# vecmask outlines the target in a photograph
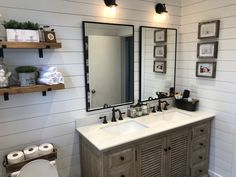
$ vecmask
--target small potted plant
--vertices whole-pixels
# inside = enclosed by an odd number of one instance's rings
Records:
[[[40,25],[37,23],[29,22],[31,21],[25,22],[20,22],[13,20],[9,20],[11,21],[3,21],[3,24],[2,24],[6,30],[7,37],[7,41],[10,42],[39,42],[39,29]]]
[[[22,87],[31,86],[35,85],[36,84],[37,70],[38,70],[37,67],[31,66],[21,66],[16,68],[16,72],[18,73],[20,84]]]

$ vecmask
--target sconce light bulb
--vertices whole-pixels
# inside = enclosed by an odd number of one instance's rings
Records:
[[[168,17],[168,13],[165,13],[165,12],[161,14],[162,21],[166,21]]]
[[[117,10],[115,5],[113,5],[109,7],[105,7],[104,13],[105,15],[105,17],[114,17],[116,14]]]
[[[110,12],[112,16],[115,16],[116,14],[116,6],[114,5],[110,7]]]
[[[157,12],[154,17],[154,20],[157,22],[162,23],[160,22],[165,22],[168,18],[168,13],[163,13],[159,14]]]

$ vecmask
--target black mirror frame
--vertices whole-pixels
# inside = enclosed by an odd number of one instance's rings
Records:
[[[118,104],[113,105],[109,106],[108,105],[100,108],[90,109],[89,108],[88,103],[89,105],[88,96],[89,87],[88,85],[87,74],[89,70],[86,64],[87,62],[86,45],[86,40],[85,24],[87,23],[95,24],[112,25],[123,26],[132,27],[133,37],[133,47],[132,51],[133,55],[133,60],[132,65],[133,67],[131,67],[133,75],[132,74],[131,82],[133,82],[133,90],[134,92],[134,36],[135,38],[134,31],[134,25],[124,24],[106,23],[100,22],[86,21],[82,21],[82,25],[83,41],[83,46],[84,64],[84,70],[85,88],[85,92],[86,100],[85,98],[86,104],[86,111],[89,112],[101,110],[106,109],[110,109],[112,107],[116,107],[121,106],[130,105],[134,103],[134,97],[133,95],[133,100],[131,102]],[[104,105],[106,105],[105,103]]]
[[[143,65],[142,60],[142,29],[144,28],[161,29],[166,30],[164,29],[169,30],[174,30],[175,32],[176,37],[175,38],[175,60],[174,69],[175,67],[174,74],[174,93],[176,89],[176,69],[177,53],[177,40],[178,36],[177,29],[173,28],[166,28],[156,27],[144,26],[140,26],[139,29],[139,100],[142,102],[150,101],[148,99],[146,100],[142,100],[142,63]]]

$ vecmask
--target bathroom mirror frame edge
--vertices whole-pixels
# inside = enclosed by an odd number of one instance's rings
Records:
[[[83,51],[84,65],[84,69],[85,89],[85,93],[86,99],[85,97],[86,108],[86,112],[90,112],[97,111],[105,109],[109,109],[112,107],[124,106],[133,104],[134,102],[134,97],[133,95],[133,100],[130,102],[129,102],[118,104],[111,105],[111,107],[104,108],[104,107],[97,108],[93,109],[89,109],[88,104],[88,91],[89,89],[87,83],[88,85],[87,75],[88,71],[86,63],[87,61],[85,52],[86,50],[86,36],[85,25],[86,23],[95,24],[108,25],[125,26],[130,27],[132,28],[133,38],[133,46],[132,50],[133,56],[132,71],[131,71],[133,74],[131,80],[132,78],[133,86],[133,93],[134,91],[134,56],[134,42],[135,34],[134,25],[126,24],[122,24],[110,23],[102,22],[86,21],[82,21],[82,25],[83,43]]]
[[[178,32],[177,34],[178,30],[175,28],[165,28],[161,27],[145,26],[140,26],[139,29],[139,100],[142,102],[150,101],[148,99],[146,100],[142,100],[142,32],[143,28],[159,29],[174,30],[175,32],[175,56],[174,61],[175,59],[174,66],[174,93],[176,89],[176,71],[177,55],[177,44]],[[171,98],[173,97],[169,97],[167,98]]]

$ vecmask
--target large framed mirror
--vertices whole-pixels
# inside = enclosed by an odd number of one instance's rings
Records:
[[[175,82],[176,68],[177,46],[177,29],[169,28],[159,28],[155,27],[141,26],[140,29],[140,83],[139,90],[140,88],[139,99],[142,101],[152,100],[153,98],[157,98],[157,92],[159,97],[160,98],[164,98],[173,97],[175,92]]]
[[[84,21],[83,24],[84,55],[85,75],[86,104],[86,109],[88,112],[103,109],[108,108],[112,106],[118,106],[130,104],[134,102],[134,25],[115,24],[92,22]]]

